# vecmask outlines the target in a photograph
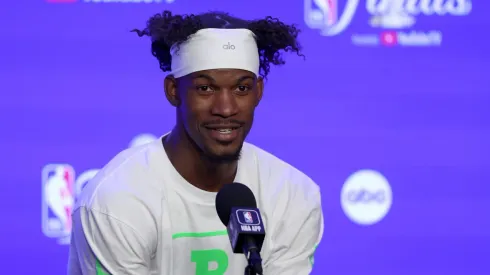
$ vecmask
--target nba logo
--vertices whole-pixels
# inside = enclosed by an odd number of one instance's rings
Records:
[[[305,7],[304,11],[305,13],[304,15],[306,24],[311,28],[316,29],[320,29],[324,30],[329,28],[333,26],[337,23],[338,19],[338,5],[337,0],[304,0]]]
[[[64,164],[47,164],[42,171],[42,226],[43,232],[47,237],[54,238],[65,238],[70,235],[72,223],[71,216],[74,204],[74,190],[75,174],[74,170],[70,165]]]
[[[253,218],[251,212],[243,212],[244,220],[245,218],[245,223],[249,223],[250,224],[254,223]]]

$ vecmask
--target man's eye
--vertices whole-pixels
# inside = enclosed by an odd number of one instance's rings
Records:
[[[212,91],[211,87],[206,85],[201,85],[203,86],[198,86],[197,89],[199,92],[212,92]]]
[[[241,85],[237,87],[237,91],[241,93],[248,92],[249,90],[249,88],[250,87]]]

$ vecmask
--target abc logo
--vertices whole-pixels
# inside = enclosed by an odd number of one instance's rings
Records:
[[[231,44],[230,43],[229,41],[228,44],[223,45],[223,49],[228,50],[234,50],[235,48],[235,46]]]
[[[342,188],[341,193],[341,205],[344,212],[349,219],[354,222],[361,225],[371,225],[376,223],[383,219],[386,216],[390,209],[392,204],[392,191],[388,182],[384,176],[378,172],[373,170],[361,170],[354,173],[347,179]]]

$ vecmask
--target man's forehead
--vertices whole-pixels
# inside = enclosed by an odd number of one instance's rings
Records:
[[[190,76],[191,79],[196,79],[203,78],[208,80],[217,82],[232,81],[238,81],[247,79],[251,79],[255,80],[256,78],[255,74],[249,71],[238,69],[213,69],[209,70],[205,70],[193,73]]]

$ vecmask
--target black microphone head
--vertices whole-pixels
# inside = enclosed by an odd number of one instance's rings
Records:
[[[235,207],[257,208],[256,200],[253,193],[246,185],[239,183],[232,183],[230,184],[225,184],[220,190],[217,195],[215,204],[218,216],[224,225],[227,226],[230,218],[232,208]]]

